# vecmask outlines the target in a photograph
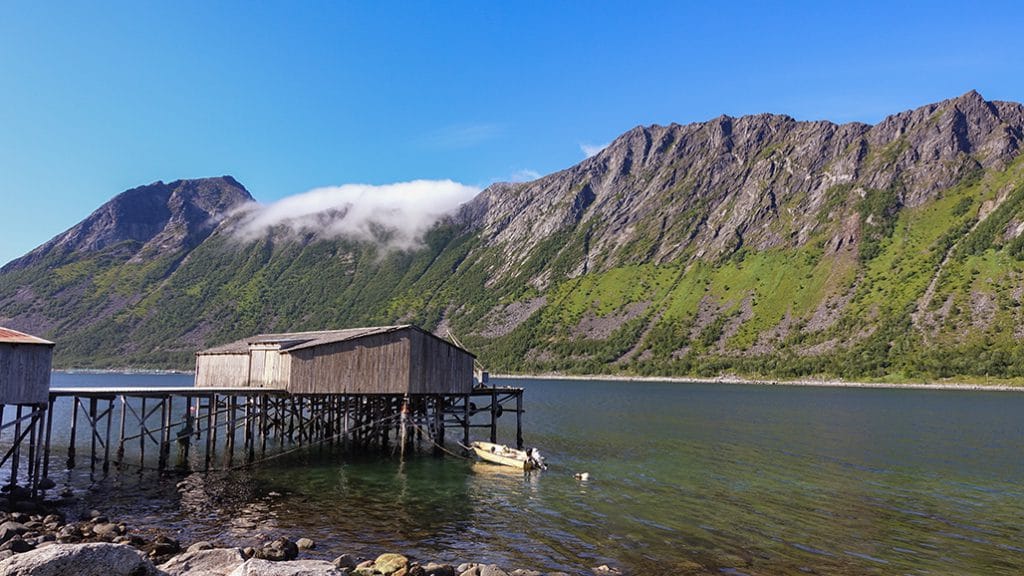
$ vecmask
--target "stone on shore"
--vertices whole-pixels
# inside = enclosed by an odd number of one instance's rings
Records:
[[[338,570],[332,562],[317,560],[296,560],[284,562],[277,562],[255,558],[247,560],[227,576],[344,576],[344,573]]]
[[[0,543],[4,543],[16,536],[20,536],[29,530],[23,523],[12,521],[7,521],[0,525]]]
[[[349,554],[342,554],[342,555],[334,559],[332,563],[340,570],[347,572],[353,571],[358,565],[358,560],[353,556]]]
[[[507,572],[506,572],[496,565],[493,564],[489,565],[482,565],[478,566],[480,576],[509,576]]]
[[[389,553],[381,554],[374,562],[373,567],[375,571],[386,576],[390,576],[400,571],[407,570],[409,562],[407,558],[399,554]]]
[[[226,576],[245,563],[246,559],[239,548],[229,548],[217,549],[213,548],[193,550],[191,546],[189,551],[173,558],[167,562],[157,567],[170,576]]]
[[[63,576],[73,574],[77,576],[159,576],[159,572],[147,558],[130,546],[105,543],[92,543],[88,544],[54,544],[35,550],[15,555],[0,562],[0,576]]]
[[[266,546],[256,549],[253,556],[257,559],[275,561],[285,561],[294,560],[298,555],[298,549],[297,545],[285,537],[280,537]]]
[[[423,566],[425,576],[456,576],[455,568],[452,566],[447,564],[429,563]]]
[[[299,550],[310,550],[315,548],[315,542],[311,539],[303,537],[295,541],[295,543]]]

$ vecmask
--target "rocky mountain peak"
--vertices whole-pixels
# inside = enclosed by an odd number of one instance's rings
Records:
[[[110,249],[122,245],[126,256],[152,255],[156,251],[175,250],[194,247],[204,240],[233,209],[254,200],[247,190],[230,175],[212,178],[178,180],[168,183],[160,181],[126,190],[103,205],[80,223],[24,256],[6,265],[4,269],[15,269],[27,266],[50,255],[83,254]]]

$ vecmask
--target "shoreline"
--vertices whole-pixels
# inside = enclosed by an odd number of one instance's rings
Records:
[[[695,377],[647,376],[610,375],[573,375],[553,373],[549,374],[490,374],[491,378],[507,380],[515,379],[524,380],[566,380],[579,381],[590,380],[616,382],[659,382],[685,384],[718,384],[762,386],[845,388],[906,389],[956,391],[981,391],[1024,392],[1024,385],[1017,385],[997,383],[989,384],[978,384],[951,382],[909,382],[903,383],[848,381],[837,379],[805,379],[791,380],[757,379],[726,376],[706,378]]]
[[[566,380],[577,381],[590,380],[614,382],[658,382],[688,384],[713,384],[839,388],[910,389],[923,390],[1024,392],[1024,384],[993,383],[989,384],[958,382],[878,382],[850,381],[839,379],[797,379],[793,380],[762,378],[746,378],[735,376],[700,377],[611,375],[604,374],[584,375],[552,373],[536,374],[516,374],[494,373],[489,376],[496,379],[545,380]],[[71,374],[130,374],[153,375],[195,375],[195,370],[166,370],[129,368],[87,369],[53,369],[53,372]]]

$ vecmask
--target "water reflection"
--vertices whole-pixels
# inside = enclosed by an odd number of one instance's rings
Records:
[[[1023,395],[1015,394],[627,383],[521,381],[527,390],[524,423],[527,441],[543,450],[551,469],[538,474],[422,454],[406,459],[348,454],[328,447],[297,453],[256,468],[225,475],[187,475],[156,483],[152,476],[124,475],[91,484],[82,503],[142,523],[181,530],[184,540],[208,539],[249,544],[259,538],[308,536],[318,542],[313,557],[331,558],[344,552],[367,556],[395,550],[417,558],[450,562],[480,560],[505,566],[577,572],[606,562],[635,574],[1024,574],[1021,520],[1024,516]],[[514,419],[502,418],[501,438],[513,437]],[[585,483],[573,477],[584,470],[591,475]]]

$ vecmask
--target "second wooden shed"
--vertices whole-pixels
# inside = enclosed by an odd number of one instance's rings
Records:
[[[401,325],[312,332],[302,332],[258,335],[196,353],[196,387],[255,387],[285,390],[294,394],[468,394],[473,388],[473,354],[414,325]]]

